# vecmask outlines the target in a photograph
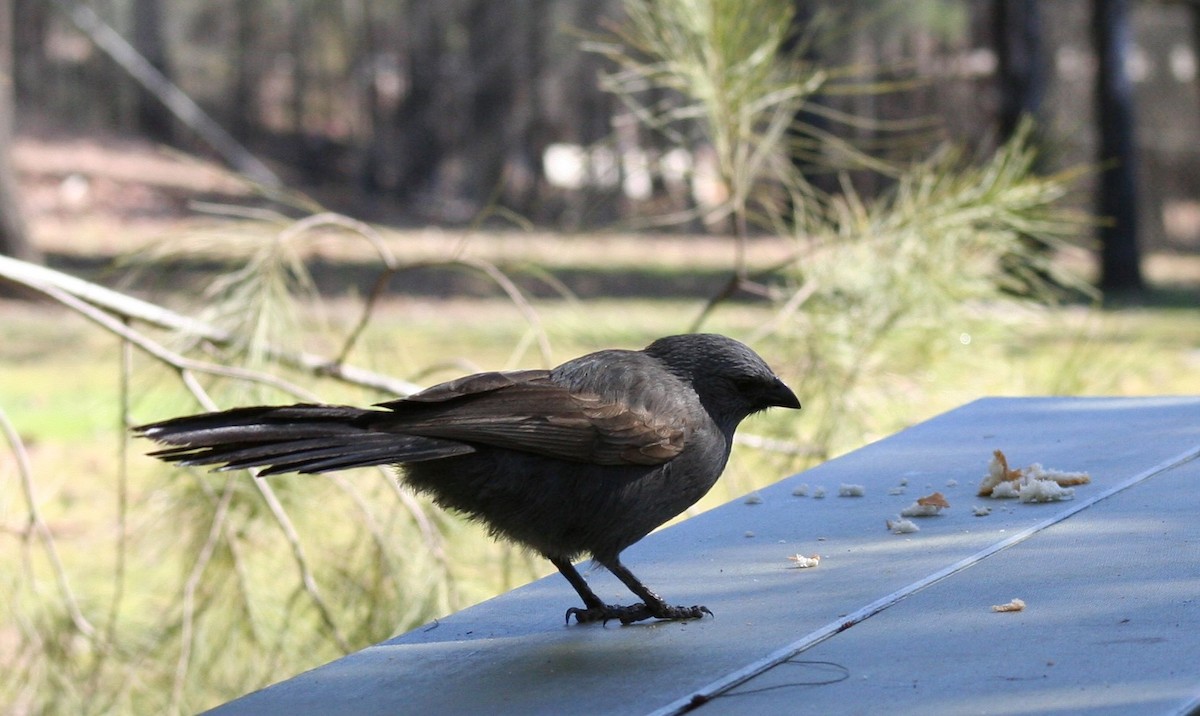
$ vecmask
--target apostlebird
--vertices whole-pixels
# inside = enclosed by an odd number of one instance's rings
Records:
[[[736,428],[745,417],[770,407],[800,408],[797,397],[753,350],[738,341],[715,334],[685,334],[658,339],[642,350],[601,350],[566,362],[553,369],[486,372],[459,378],[372,408],[309,404],[247,407],[174,419],[134,428],[138,434],[169,446],[151,455],[182,465],[221,465],[222,469],[261,468],[259,475],[293,472],[316,473],[374,465],[399,465],[403,481],[442,504],[485,524],[494,535],[525,545],[549,559],[579,594],[585,606],[566,611],[579,622],[698,618],[712,612],[704,606],[671,606],[644,585],[618,558],[623,550],[692,505],[710,490],[726,466]],[[630,606],[608,605],[597,596],[571,562],[587,554],[617,577],[642,601]]]

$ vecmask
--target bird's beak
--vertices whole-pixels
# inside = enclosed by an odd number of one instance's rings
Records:
[[[765,401],[768,406],[773,406],[794,409],[801,409],[801,404],[798,398],[792,390],[777,377],[774,383],[764,396]]]

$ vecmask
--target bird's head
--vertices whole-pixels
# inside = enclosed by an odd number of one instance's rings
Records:
[[[707,411],[720,426],[731,430],[747,416],[771,407],[798,409],[802,406],[794,392],[780,380],[760,356],[742,342],[716,334],[686,334],[660,338],[643,351],[661,362],[666,368],[692,386]]]

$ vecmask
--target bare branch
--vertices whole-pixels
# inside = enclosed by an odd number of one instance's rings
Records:
[[[64,605],[71,620],[79,632],[90,639],[96,638],[97,630],[84,615],[74,594],[51,531],[41,515],[32,474],[32,467],[20,436],[8,418],[2,407],[0,407],[0,428],[16,459],[22,491],[26,501],[29,524],[27,534],[31,533],[36,534],[46,553],[55,576]]]
[[[190,359],[166,348],[130,328],[124,323],[65,292],[49,286],[42,286],[38,290],[119,336],[159,360],[181,371],[198,372],[267,385],[292,394],[302,399],[316,400],[315,395],[299,386],[269,374],[242,368],[232,367]]]
[[[153,304],[57,271],[0,255],[0,276],[48,295],[50,289],[54,288],[118,316],[195,336],[222,346],[232,344],[235,338],[228,332]],[[346,383],[377,390],[392,395],[408,395],[420,390],[421,386],[368,370],[338,363],[334,360],[304,352],[296,353],[268,347],[267,356],[285,365],[307,371],[313,375],[330,377]]]
[[[207,536],[185,582],[181,607],[180,653],[176,665],[171,698],[172,712],[181,712],[184,687],[186,683],[194,644],[195,601],[202,577],[215,552],[225,528],[228,509],[235,491],[232,476],[226,482],[219,501]]]
[[[276,521],[290,547],[305,590],[329,632],[342,652],[349,654],[352,650],[333,617],[332,613],[321,595],[298,532],[268,481],[254,474],[253,483],[260,493]]]
[[[169,109],[177,118],[200,136],[233,167],[254,181],[271,188],[281,187],[282,182],[272,171],[232,136],[193,100],[166,77],[118,33],[108,25],[88,6],[69,0],[54,0],[55,4],[66,14],[76,26],[90,37],[97,47],[107,54]]]

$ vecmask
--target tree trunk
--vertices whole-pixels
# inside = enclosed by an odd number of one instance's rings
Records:
[[[292,129],[297,140],[305,134],[305,113],[306,97],[309,87],[309,79],[306,62],[307,54],[309,12],[311,8],[308,2],[297,0],[291,3],[291,23],[289,35],[289,44],[292,66],[292,81],[290,105]]]
[[[46,54],[47,34],[53,5],[42,0],[12,0],[13,24],[12,51],[15,57],[21,58],[14,68],[14,102],[19,103],[32,99],[44,107],[50,94],[41,86],[48,74],[48,63]]]
[[[392,165],[385,173],[394,187],[397,198],[407,200],[420,195],[434,183],[437,170],[447,153],[443,138],[446,126],[455,123],[454,109],[447,101],[447,90],[442,86],[448,79],[443,75],[442,68],[450,49],[445,41],[446,30],[445,23],[446,8],[436,3],[413,3],[409,8],[409,27],[405,29],[403,61],[407,82],[405,95],[398,105],[393,125],[394,139],[389,142],[393,152]]]
[[[1100,289],[1107,291],[1134,291],[1143,289],[1137,231],[1136,162],[1132,86],[1124,66],[1132,44],[1128,0],[1093,0],[1092,33],[1098,61],[1096,80],[1096,110],[1099,133],[1098,157],[1104,168],[1100,181],[1098,212],[1106,221],[1100,228],[1101,258]]]
[[[261,31],[265,16],[260,0],[237,0],[235,15],[236,28],[234,34],[233,63],[234,80],[232,112],[230,116],[231,133],[244,143],[257,130],[259,123],[258,110],[259,84],[264,63],[256,54],[256,39]]]
[[[1040,18],[1037,0],[993,0],[993,28],[998,61],[998,76],[1001,98],[999,122],[1001,142],[1011,138],[1022,116],[1037,116],[1045,93],[1045,61],[1043,57]]]
[[[816,94],[807,98],[795,115],[793,126],[788,129],[790,141],[799,151],[793,151],[792,163],[808,183],[822,192],[832,194],[840,190],[838,176],[821,162],[822,142],[813,138],[831,132],[832,128],[826,114],[813,109],[826,101],[821,95]],[[812,41],[811,28],[820,10],[821,3],[816,0],[793,0],[792,34],[781,49],[786,57],[800,52],[797,58],[808,64],[817,65],[823,61],[817,44]],[[791,206],[789,197],[788,215],[792,215],[796,208]]]
[[[11,0],[0,0],[0,254],[28,261],[37,261],[40,257],[32,245],[20,206],[15,174],[10,155],[12,142],[13,98],[12,66],[13,8]]]
[[[165,78],[170,79],[171,75],[163,29],[161,0],[135,0],[132,7],[133,17],[133,47]],[[156,141],[167,143],[172,141],[172,119],[169,111],[160,100],[144,87],[138,87],[136,103],[136,118],[139,130],[145,136]]]
[[[500,3],[489,0],[474,0],[467,16],[468,58],[470,69],[469,114],[460,146],[470,158],[472,170],[464,182],[462,193],[477,210],[485,208],[488,201],[504,197],[505,167],[515,136],[523,130],[519,117],[518,94],[532,85],[517,73],[519,59],[526,46],[525,25],[530,21],[528,0]]]

